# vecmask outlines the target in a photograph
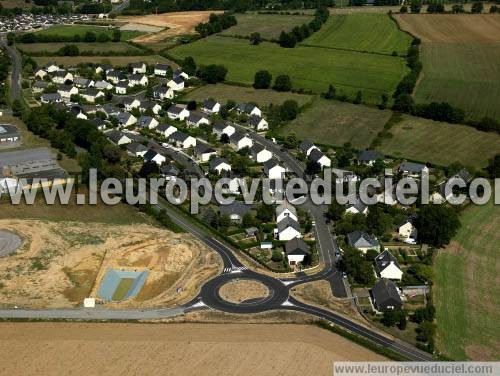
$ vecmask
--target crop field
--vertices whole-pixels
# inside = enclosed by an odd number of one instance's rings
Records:
[[[146,55],[144,56],[52,56],[34,57],[34,59],[38,65],[44,65],[50,62],[54,62],[66,67],[78,65],[80,63],[92,63],[96,64],[103,63],[107,63],[118,66],[126,66],[130,63],[139,62],[143,62],[147,64],[164,63],[173,64],[171,61],[160,55]]]
[[[294,132],[299,139],[308,139],[319,144],[325,144],[329,145],[340,146],[347,142],[351,143],[354,147],[360,149],[368,147],[375,137],[380,132],[391,115],[391,111],[383,111],[368,107],[341,102],[329,101],[319,99],[304,112],[300,114],[298,118],[293,121],[279,131],[284,136]]]
[[[329,19],[322,29],[312,35],[302,43],[304,45],[329,48],[351,50],[363,52],[391,54],[395,51],[399,55],[405,55],[411,42],[411,37],[399,29],[395,22],[390,19],[388,15],[384,14],[353,14],[347,15],[331,15]]]
[[[263,106],[267,106],[270,104],[281,104],[286,100],[292,99],[296,101],[300,106],[310,102],[314,96],[289,92],[285,93],[281,93],[270,89],[261,89],[257,90],[251,87],[246,87],[221,84],[215,85],[204,85],[188,93],[185,97],[185,99],[192,100],[199,102],[209,98],[213,98],[223,104],[229,100],[233,100],[237,102],[253,102]]]
[[[484,14],[480,15],[397,15],[397,19],[402,28],[412,33],[422,39],[422,50],[423,76],[415,91],[415,100],[420,103],[426,103],[434,101],[445,101],[465,110],[468,118],[479,119],[486,116],[500,119],[500,69],[498,63],[500,59],[500,17],[496,15]]]
[[[262,38],[267,39],[278,39],[281,31],[290,31],[293,27],[301,25],[305,23],[309,23],[313,18],[307,15],[289,15],[267,14],[250,14],[239,14],[236,16],[238,24],[220,33],[222,35],[232,35],[249,36],[252,32],[257,32],[261,34]]]
[[[34,34],[43,35],[59,35],[67,37],[73,37],[78,34],[83,41],[86,32],[93,32],[97,34],[101,33],[105,33],[111,37],[112,35],[112,31],[110,28],[102,26],[84,25],[79,25],[76,24],[72,25],[57,25],[37,32]],[[121,32],[121,40],[124,41],[137,37],[143,34],[142,32],[130,30],[125,30]]]
[[[384,139],[380,148],[385,154],[397,157],[404,157],[424,162],[429,162],[439,165],[445,166],[457,161],[476,170],[485,167],[491,157],[500,152],[500,135],[493,133],[480,131],[468,126],[445,123],[404,115],[403,120],[391,128],[392,138]]]
[[[16,47],[21,51],[29,55],[34,55],[46,53],[48,54],[55,53],[61,48],[69,44],[78,46],[80,54],[84,54],[85,52],[100,53],[140,53],[142,50],[130,44],[124,42],[120,42],[112,43],[114,42],[98,43],[40,43],[16,44]]]
[[[265,42],[257,46],[250,45],[247,40],[225,37],[214,36],[177,47],[169,51],[172,56],[179,59],[188,56],[193,56],[197,62],[205,64],[222,64],[228,68],[227,80],[249,84],[253,83],[255,73],[260,70],[267,70],[274,76],[287,73],[291,78],[293,87],[309,90],[315,93],[326,92],[329,83],[335,85],[337,92],[353,98],[358,90],[362,91],[364,101],[372,103],[379,103],[381,94],[390,93],[394,90],[400,80],[408,71],[403,58],[321,48],[307,47],[298,47],[291,49],[282,48],[276,44]]]
[[[434,265],[435,283],[433,290],[434,300],[437,310],[437,346],[440,351],[454,359],[461,360],[498,360],[500,356],[500,325],[498,325],[498,313],[500,309],[500,285],[497,280],[500,273],[500,265],[498,257],[498,245],[500,241],[500,207],[491,202],[485,206],[470,206],[461,217],[462,227],[457,235],[446,249],[438,252]]]

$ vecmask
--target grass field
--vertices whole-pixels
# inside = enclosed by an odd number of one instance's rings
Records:
[[[115,301],[119,301],[123,300],[135,281],[135,279],[133,278],[122,278],[119,283],[113,295],[112,300]]]
[[[102,26],[84,25],[79,25],[76,24],[72,25],[57,25],[37,32],[34,34],[43,35],[59,35],[72,37],[79,34],[83,41],[83,38],[86,32],[105,33],[111,37],[112,35],[112,30],[107,27]],[[143,34],[142,32],[136,31],[125,30],[121,32],[121,40],[124,41],[134,38]]]
[[[222,32],[221,35],[234,35],[249,36],[252,32],[259,32],[264,39],[278,39],[281,31],[290,31],[293,27],[308,23],[313,19],[311,16],[303,15],[288,15],[266,14],[249,14],[240,14],[236,15],[238,24]]]
[[[468,126],[444,123],[405,115],[402,121],[392,127],[390,131],[393,137],[388,139],[384,139],[380,148],[385,154],[397,157],[404,157],[423,162],[430,162],[434,164],[445,166],[457,161],[474,169],[479,169],[486,166],[489,158],[500,152],[500,135],[493,133],[482,132]]]
[[[437,318],[438,334],[437,341],[438,349],[454,359],[498,360],[500,356],[500,326],[498,322],[498,313],[500,309],[500,284],[498,279],[500,274],[500,265],[498,252],[500,219],[500,207],[492,203],[482,206],[474,206],[467,209],[461,217],[462,227],[452,243],[443,251],[438,251],[434,267],[435,271],[434,302],[437,309]]]
[[[254,102],[262,106],[267,106],[270,104],[280,104],[289,99],[295,100],[299,105],[303,105],[311,101],[314,96],[294,93],[281,93],[270,89],[258,90],[251,87],[245,87],[221,84],[215,85],[204,85],[188,93],[185,97],[185,99],[201,102],[205,99],[211,98],[215,99],[221,103],[225,103],[229,100],[233,100],[237,102]]]
[[[282,74],[288,74],[292,80],[293,87],[310,90],[316,93],[326,92],[329,83],[335,84],[338,93],[354,97],[359,89],[363,92],[364,101],[372,103],[379,103],[382,92],[391,93],[403,76],[408,71],[403,58],[321,48],[307,47],[298,47],[291,49],[282,48],[276,44],[265,42],[257,46],[249,45],[248,41],[234,38],[213,36],[193,43],[180,46],[168,51],[174,58],[183,58],[187,56],[193,56],[198,63],[209,64],[222,64],[228,68],[227,80],[252,84],[256,72],[260,70],[268,70],[275,76]]]
[[[81,42],[79,43],[42,43],[16,44],[16,47],[21,51],[29,55],[36,55],[42,53],[49,53],[47,54],[56,53],[61,48],[69,44],[77,46],[81,54],[86,52],[101,53],[141,53],[141,49],[125,42],[119,42],[115,43],[111,42],[103,43],[87,43]]]
[[[171,61],[159,55],[146,55],[144,56],[76,56],[72,57],[68,56],[54,56],[34,57],[34,59],[38,65],[44,65],[50,62],[54,62],[67,67],[76,65],[80,63],[107,63],[118,66],[126,66],[130,63],[139,62],[144,62],[147,64],[153,64],[158,62],[163,63],[172,64]]]
[[[446,101],[465,110],[468,118],[477,119],[487,116],[500,119],[500,70],[498,62],[500,58],[500,16],[492,14],[470,15],[408,15],[396,15],[401,28],[422,39],[422,51],[423,73],[422,78],[415,91],[415,101],[422,103],[437,101]]]
[[[416,90],[415,96],[416,102],[425,103],[436,101],[446,101],[465,110],[469,118],[478,119],[487,116],[500,120],[500,43],[475,44],[424,43],[422,47],[423,78]]]
[[[359,105],[355,105],[348,103],[329,101],[318,99],[313,105],[304,112],[300,114],[298,118],[281,129],[280,133],[285,136],[291,133],[295,133],[299,139],[309,139],[314,142],[321,144],[340,146],[348,142],[358,149],[366,148],[383,128],[385,124],[391,115],[391,111],[383,111]]]
[[[367,52],[390,54],[394,51],[401,55],[405,55],[411,42],[411,37],[407,34],[399,30],[398,25],[385,14],[352,14],[348,15],[331,15],[326,24],[317,32],[303,42],[302,44],[306,45],[329,48],[334,48]]]

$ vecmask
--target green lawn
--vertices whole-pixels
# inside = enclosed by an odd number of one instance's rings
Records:
[[[494,133],[482,132],[468,126],[444,123],[404,115],[402,121],[392,127],[390,131],[393,137],[383,140],[379,149],[388,155],[399,157],[404,157],[423,162],[429,162],[439,165],[445,166],[457,161],[476,170],[486,166],[489,158],[500,152],[500,136]]]
[[[123,300],[135,281],[135,279],[133,278],[122,278],[113,295],[112,300],[114,301],[118,301]]]
[[[249,84],[253,83],[255,73],[260,70],[268,70],[275,76],[282,74],[287,74],[291,77],[294,88],[302,88],[317,93],[326,92],[329,83],[334,84],[339,94],[345,94],[353,98],[358,90],[362,90],[364,101],[371,103],[379,103],[382,92],[391,94],[401,79],[409,71],[403,58],[338,50],[300,46],[292,49],[281,48],[278,44],[265,42],[257,46],[250,45],[247,40],[226,37],[212,36],[192,43],[179,46],[169,51],[172,56],[179,59],[188,56],[193,56],[198,64],[221,64],[226,66],[228,70],[227,80]]]
[[[339,146],[349,142],[355,147],[359,149],[368,147],[372,141],[383,128],[385,124],[391,115],[391,111],[383,111],[360,105],[355,105],[348,103],[318,99],[304,112],[300,114],[298,118],[280,130],[280,133],[285,136],[291,133],[295,133],[299,139],[309,139],[315,143]]]
[[[477,119],[487,116],[500,120],[500,70],[499,66],[500,56],[500,43],[477,43],[471,44],[449,43],[423,43],[422,48],[423,78],[416,90],[415,96],[416,102],[423,103],[435,101],[446,101],[465,110],[470,118]]]
[[[107,63],[118,66],[126,66],[130,63],[139,62],[143,62],[147,64],[154,64],[158,62],[163,63],[172,64],[172,62],[164,57],[159,55],[147,55],[145,56],[76,56],[72,57],[68,56],[52,56],[34,57],[34,59],[38,65],[42,66],[50,62],[54,62],[62,65],[66,67],[74,66],[80,63]]]
[[[394,50],[400,55],[405,55],[411,42],[411,37],[407,34],[399,30],[395,22],[390,19],[388,15],[384,14],[352,14],[348,15],[331,15],[326,24],[317,32],[307,39],[301,44],[305,45],[369,52],[392,54]]]
[[[500,309],[500,284],[497,279],[500,273],[499,251],[500,237],[500,207],[492,203],[482,206],[473,206],[467,209],[461,217],[462,227],[452,243],[444,250],[438,251],[434,266],[435,280],[434,291],[434,303],[437,309],[437,345],[439,350],[455,360],[498,360],[500,356],[500,348],[498,342],[500,335],[500,326],[498,322],[498,313]]]
[[[76,24],[72,25],[58,25],[39,31],[35,32],[35,34],[52,35],[59,35],[72,37],[79,34],[83,41],[83,38],[86,32],[103,33],[103,32],[107,34],[111,37],[112,35],[112,30],[106,26],[88,25],[83,25]],[[143,32],[135,31],[127,31],[123,30],[125,31],[121,31],[121,40],[124,41],[131,39],[144,34]]]
[[[208,98],[212,98],[223,104],[229,100],[233,100],[237,102],[253,102],[263,106],[267,106],[270,104],[280,104],[289,99],[295,100],[299,105],[303,105],[311,101],[314,96],[294,93],[282,93],[269,89],[257,90],[251,87],[245,87],[222,84],[215,85],[208,85],[202,86],[188,93],[184,99],[193,100],[200,102]]]
[[[141,49],[125,42],[120,42],[112,43],[114,42],[100,43],[86,43],[82,42],[76,43],[62,43],[33,43],[23,44],[19,43],[15,45],[19,50],[29,55],[34,55],[46,53],[52,54],[57,52],[61,48],[69,44],[78,46],[80,54],[85,55],[85,52],[98,53],[142,53]]]
[[[240,14],[236,15],[238,24],[222,32],[221,35],[232,35],[249,36],[252,32],[259,32],[264,39],[278,39],[281,31],[290,31],[293,27],[308,23],[314,18],[308,15],[288,15],[266,14],[249,13],[247,14]]]

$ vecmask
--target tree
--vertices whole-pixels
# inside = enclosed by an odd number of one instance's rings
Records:
[[[281,262],[283,259],[283,253],[281,251],[277,250],[273,250],[271,259],[275,262]]]
[[[227,73],[227,68],[222,65],[217,65],[213,64],[206,66],[201,66],[198,71],[198,75],[200,79],[210,84],[215,84],[215,83],[224,81]]]
[[[336,90],[334,86],[331,84],[330,84],[326,93],[323,95],[325,99],[329,100],[334,99],[336,94]]]
[[[283,121],[287,121],[294,120],[297,116],[299,112],[299,108],[298,103],[294,100],[287,100],[281,105],[280,110],[280,119]]]
[[[287,75],[280,75],[276,77],[275,82],[273,88],[274,90],[282,92],[290,91],[292,87],[292,83],[290,77]]]
[[[421,1],[419,0],[413,0],[410,5],[411,14],[412,13],[420,13],[421,9]]]
[[[254,88],[257,89],[266,89],[270,87],[272,79],[272,75],[266,70],[263,70],[256,72],[254,79]]]
[[[318,174],[320,171],[321,173],[321,165],[317,162],[310,159],[308,159],[306,166],[305,173],[312,176]]]
[[[419,211],[415,226],[418,228],[419,239],[424,243],[426,243],[436,247],[440,247],[449,243],[460,227],[460,222],[456,211],[452,208],[441,205],[424,205]]]
[[[193,58],[194,57],[188,56],[182,61],[181,66],[183,71],[190,76],[195,75],[197,68],[197,66]]]
[[[187,103],[187,110],[192,111],[196,110],[197,106],[197,105],[196,101],[192,100]]]
[[[361,103],[363,98],[362,93],[361,91],[358,91],[355,98],[353,102],[355,104],[359,104]]]
[[[97,42],[102,43],[108,42],[110,40],[109,36],[105,33],[99,33],[97,37]]]
[[[252,45],[259,45],[262,41],[263,40],[260,33],[256,32],[255,32],[250,35],[250,40]]]
[[[63,56],[78,56],[79,54],[79,50],[77,45],[71,44],[73,45],[66,45],[63,47],[59,49],[59,54]]]
[[[119,42],[121,39],[121,30],[118,28],[114,28],[112,34],[112,41],[115,42]]]
[[[326,214],[327,218],[331,220],[336,221],[341,219],[345,211],[345,210],[344,206],[339,204],[336,200],[333,200],[329,207],[327,212]]]
[[[484,7],[482,2],[474,2],[471,8],[471,13],[482,13]]]
[[[220,138],[220,142],[224,144],[229,144],[230,140],[229,136],[225,133],[223,133]]]
[[[251,213],[245,213],[242,219],[242,226],[245,228],[253,227],[257,225],[257,223],[255,219]]]
[[[407,327],[406,326],[406,313],[402,310],[387,310],[389,311],[385,311],[383,317],[381,321],[385,326],[390,327],[391,327],[397,324],[402,330],[401,326]]]
[[[413,111],[414,105],[413,98],[408,94],[401,94],[396,97],[394,101],[393,110],[396,111],[410,113]]]
[[[17,117],[21,117],[23,112],[23,107],[20,101],[20,100],[17,99],[12,102],[12,112],[13,116]]]
[[[492,179],[500,178],[500,154],[496,154],[495,157],[490,160],[487,169],[488,174],[489,174]]]
[[[259,206],[259,207],[256,214],[256,217],[260,222],[265,223],[270,222],[273,220],[274,216],[274,211],[272,206],[270,205],[263,204]]]
[[[94,32],[88,31],[85,34],[84,38],[84,42],[93,43],[91,42],[96,42],[96,34]]]
[[[154,162],[150,161],[152,162],[144,162],[141,168],[138,173],[140,177],[146,178],[152,175],[156,175],[160,173],[158,165]]]
[[[297,40],[296,37],[293,32],[288,32],[282,31],[279,38],[279,43],[281,47],[289,48],[293,48],[297,44]]]
[[[381,102],[379,106],[380,109],[386,109],[387,107],[389,98],[387,94],[385,93],[384,92],[381,96]]]
[[[357,283],[365,285],[371,285],[375,282],[375,277],[373,271],[372,264],[368,261],[365,260],[362,254],[358,249],[349,246],[345,247],[343,256],[339,264],[340,268],[344,271]]]

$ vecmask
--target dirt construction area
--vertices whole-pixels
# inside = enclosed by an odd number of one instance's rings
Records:
[[[394,16],[402,29],[420,38],[424,42],[461,43],[477,42],[482,43],[491,43],[500,42],[500,16],[493,14],[476,14],[472,15],[468,14],[459,15],[455,14],[443,15],[398,14]]]
[[[3,374],[46,375],[169,375],[231,375],[235,376],[252,375],[265,376],[332,375],[333,361],[380,361],[386,359],[337,335],[313,326],[302,325],[220,324],[93,324],[71,323],[0,323],[0,351],[4,359],[10,359],[2,364]]]
[[[134,30],[150,32],[152,27],[162,28],[162,31],[137,37],[133,41],[137,43],[152,43],[162,41],[169,37],[185,34],[193,34],[195,26],[201,22],[207,21],[211,13],[223,13],[219,11],[190,11],[188,12],[174,12],[155,15],[133,16],[121,16],[117,18],[118,21],[127,23],[122,28],[130,30],[134,26]]]
[[[84,298],[94,297],[105,271],[111,268],[123,270],[148,270],[148,276],[144,285],[136,297],[117,303],[106,303],[114,308],[129,307],[147,307],[172,305],[184,303],[196,295],[203,282],[219,273],[223,265],[219,256],[186,234],[176,234],[164,229],[145,224],[125,225],[116,225],[100,223],[90,223],[0,219],[0,228],[17,234],[25,241],[14,254],[0,258],[0,306],[7,307],[15,306],[32,308],[81,306]]]

